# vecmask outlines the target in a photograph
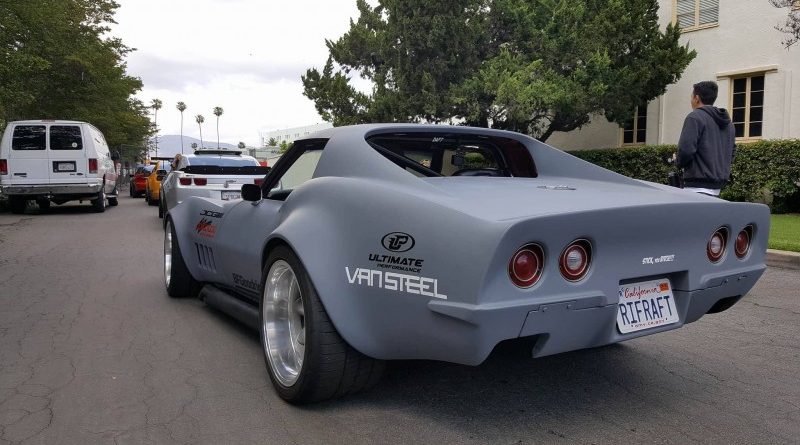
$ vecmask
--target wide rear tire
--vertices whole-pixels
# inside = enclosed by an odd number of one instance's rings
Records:
[[[368,357],[353,349],[337,332],[318,296],[304,267],[292,250],[285,246],[279,246],[270,253],[264,268],[262,278],[262,299],[260,307],[260,336],[267,369],[274,388],[281,398],[292,404],[310,403],[343,396],[365,390],[375,385],[383,372],[385,362]]]
[[[169,217],[165,223],[164,246],[164,276],[166,289],[169,296],[175,298],[197,297],[201,286],[199,282],[193,278],[187,267],[183,258],[181,250],[178,244],[175,230],[172,221]]]

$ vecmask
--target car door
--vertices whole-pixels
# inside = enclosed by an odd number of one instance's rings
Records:
[[[88,164],[88,159],[85,153],[86,149],[82,127],[78,124],[50,124],[49,129],[49,145],[47,166],[49,170],[51,184],[68,184],[83,183],[87,182]]]
[[[16,124],[12,130],[12,136],[11,149],[8,156],[8,176],[10,183],[18,185],[39,184],[48,184],[50,180],[47,149],[47,127],[43,124]]]
[[[229,208],[229,214],[224,216],[216,241],[217,249],[222,259],[224,283],[243,294],[257,299],[261,280],[261,256],[265,241],[269,238],[280,222],[279,212],[292,191],[314,177],[316,168],[327,140],[316,139],[307,141],[298,141],[275,166],[266,177],[262,187],[263,200],[256,202],[242,201]]]

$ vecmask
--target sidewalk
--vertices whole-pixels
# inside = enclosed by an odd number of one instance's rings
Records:
[[[766,257],[766,264],[771,267],[777,267],[789,269],[800,270],[800,253],[768,249]]]

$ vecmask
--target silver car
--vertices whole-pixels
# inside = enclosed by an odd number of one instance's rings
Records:
[[[662,185],[628,178],[588,163],[521,134],[480,128],[391,124],[332,128],[296,142],[267,175],[262,185],[244,184],[241,201],[194,197],[171,210],[165,224],[164,275],[169,296],[196,296],[260,331],[266,367],[277,394],[293,403],[316,401],[356,392],[376,382],[385,360],[428,359],[471,365],[481,364],[501,341],[524,339],[533,343],[530,354],[537,357],[615,343],[672,330],[732,307],[752,288],[764,271],[770,213],[765,205],[730,202]]]
[[[196,150],[193,154],[176,156],[172,163],[173,169],[162,183],[159,204],[159,217],[162,217],[173,208],[191,196],[215,198],[225,201],[239,200],[241,196],[241,188],[243,184],[260,184],[268,171],[269,167],[263,167],[254,157],[243,155],[237,150],[206,150]]]

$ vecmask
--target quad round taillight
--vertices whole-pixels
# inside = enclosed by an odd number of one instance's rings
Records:
[[[713,263],[719,262],[723,256],[726,248],[728,232],[726,228],[720,228],[712,235],[707,244],[707,255],[709,260]]]
[[[537,283],[542,275],[544,263],[544,253],[542,247],[537,244],[528,244],[519,249],[513,256],[509,264],[508,271],[511,281],[517,286],[523,288],[531,287]]]
[[[740,259],[746,257],[749,252],[752,240],[753,230],[753,226],[746,226],[743,230],[739,232],[735,241],[734,248],[736,256]]]
[[[563,277],[569,281],[579,281],[584,278],[590,268],[592,257],[592,251],[591,244],[586,239],[581,239],[573,242],[565,248],[560,257],[559,264],[560,271]]]

